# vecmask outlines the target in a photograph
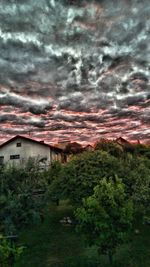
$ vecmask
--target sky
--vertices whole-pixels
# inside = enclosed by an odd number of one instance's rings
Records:
[[[92,143],[102,138],[114,139],[121,136],[131,141],[140,140],[147,143],[150,139],[150,15],[150,0],[101,0],[97,1],[79,0],[0,0],[0,143],[18,134],[23,135],[30,135],[33,139],[44,140],[48,143],[55,143],[67,140],[85,143]]]

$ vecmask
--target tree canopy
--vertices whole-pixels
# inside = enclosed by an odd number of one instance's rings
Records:
[[[116,249],[118,245],[119,245],[126,241],[127,236],[132,225],[133,215],[133,206],[132,201],[127,198],[125,191],[125,187],[121,180],[117,176],[113,179],[108,179],[104,177],[94,189],[93,195],[83,199],[83,206],[77,209],[75,214],[78,221],[78,230],[86,236],[88,244],[96,244],[100,253],[104,253],[108,254],[110,259],[110,264],[112,261],[112,256]]]
[[[116,175],[121,178],[125,186],[125,190],[128,196],[133,199],[134,204],[137,208],[141,207],[141,212],[143,209],[143,213],[148,208],[148,204],[150,199],[150,162],[148,158],[134,156],[129,154],[124,157],[118,158],[105,151],[99,150],[94,151],[85,152],[75,157],[69,162],[67,164],[63,165],[58,176],[58,172],[50,187],[52,189],[53,193],[57,192],[57,197],[60,193],[60,197],[67,198],[75,205],[80,205],[83,198],[89,196],[93,193],[93,189],[99,182],[103,177],[112,178]]]

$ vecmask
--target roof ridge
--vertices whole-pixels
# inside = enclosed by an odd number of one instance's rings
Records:
[[[30,141],[43,145],[49,147],[53,149],[59,150],[60,151],[61,150],[62,152],[62,149],[46,143],[44,142],[39,141],[32,138],[21,135],[17,135],[9,139],[0,145],[0,148],[6,145],[7,144],[8,144],[12,141],[17,140],[15,139],[20,138]]]

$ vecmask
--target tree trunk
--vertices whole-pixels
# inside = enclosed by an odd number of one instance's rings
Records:
[[[109,262],[112,267],[113,265],[113,255],[112,251],[108,251]]]
[[[12,253],[9,257],[8,262],[8,266],[13,267],[14,265],[14,255]]]
[[[56,198],[56,205],[59,206],[59,198]]]

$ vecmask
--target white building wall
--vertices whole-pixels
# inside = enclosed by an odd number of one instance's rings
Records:
[[[25,162],[31,157],[39,159],[47,157],[47,164],[50,164],[51,162],[50,152],[50,148],[39,143],[34,143],[34,142],[19,138],[16,139],[0,148],[0,157],[3,156],[4,156],[4,163],[12,162],[17,163],[21,163]],[[10,161],[10,155],[20,155],[20,159],[11,159]],[[21,143],[21,147],[17,147],[17,143]]]

